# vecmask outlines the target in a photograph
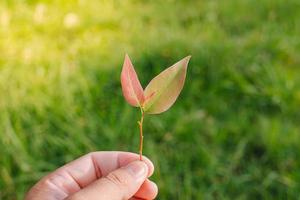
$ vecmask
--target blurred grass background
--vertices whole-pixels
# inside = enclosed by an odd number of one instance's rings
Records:
[[[137,152],[139,140],[137,122],[140,112],[130,106],[123,100],[119,79],[125,52],[129,53],[144,86],[156,74],[185,56],[192,54],[185,87],[176,104],[167,112],[158,116],[147,116],[145,120],[145,154],[156,164],[156,171],[153,178],[159,186],[159,199],[299,199],[300,193],[300,9],[300,0],[209,0],[203,1],[185,0],[156,0],[152,1],[124,0],[70,0],[66,1],[52,0],[1,0],[0,5],[0,199],[21,199],[30,186],[50,171],[87,152],[101,150],[120,150]]]

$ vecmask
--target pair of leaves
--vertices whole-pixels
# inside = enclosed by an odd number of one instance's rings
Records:
[[[173,105],[180,93],[184,85],[188,63],[191,56],[188,56],[184,58],[170,67],[166,69],[158,75],[152,79],[145,89],[144,91],[143,89],[130,59],[128,55],[126,54],[121,75],[121,82],[123,94],[127,102],[131,105],[137,107],[141,107],[145,113],[150,114],[158,114],[163,112],[169,109]]]

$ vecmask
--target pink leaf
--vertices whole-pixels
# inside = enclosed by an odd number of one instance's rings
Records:
[[[188,56],[176,63],[172,66],[168,68],[152,79],[146,88],[144,92],[145,98],[146,96],[146,101],[144,102],[143,107],[144,111],[148,114],[158,114],[163,112],[169,109],[173,105],[180,93],[184,85],[186,74],[188,63],[191,56]]]
[[[123,94],[127,102],[131,105],[137,107],[141,106],[144,102],[144,92],[137,75],[132,64],[128,55],[126,53],[121,76],[121,82]]]

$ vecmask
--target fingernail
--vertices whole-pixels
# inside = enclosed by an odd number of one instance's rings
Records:
[[[123,168],[129,172],[127,173],[130,173],[136,181],[140,181],[145,179],[147,175],[148,171],[148,167],[147,166],[144,162],[140,161],[135,161],[128,164],[128,165]]]

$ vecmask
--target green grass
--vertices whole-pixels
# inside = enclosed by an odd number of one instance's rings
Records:
[[[159,199],[298,199],[300,194],[300,23],[300,4],[298,0],[265,0],[191,1],[158,0],[152,1],[116,0],[41,1],[29,0],[3,0],[0,6],[0,199],[21,199],[30,186],[50,171],[79,156],[91,151],[104,150],[120,150],[137,152],[139,140],[137,123],[139,111],[127,105],[122,96],[119,78],[125,52],[129,53],[144,86],[155,74],[188,54],[193,55],[188,71],[186,85],[176,104],[167,112],[158,116],[147,116],[145,120],[145,154],[155,163],[156,169],[153,179],[159,186]]]

